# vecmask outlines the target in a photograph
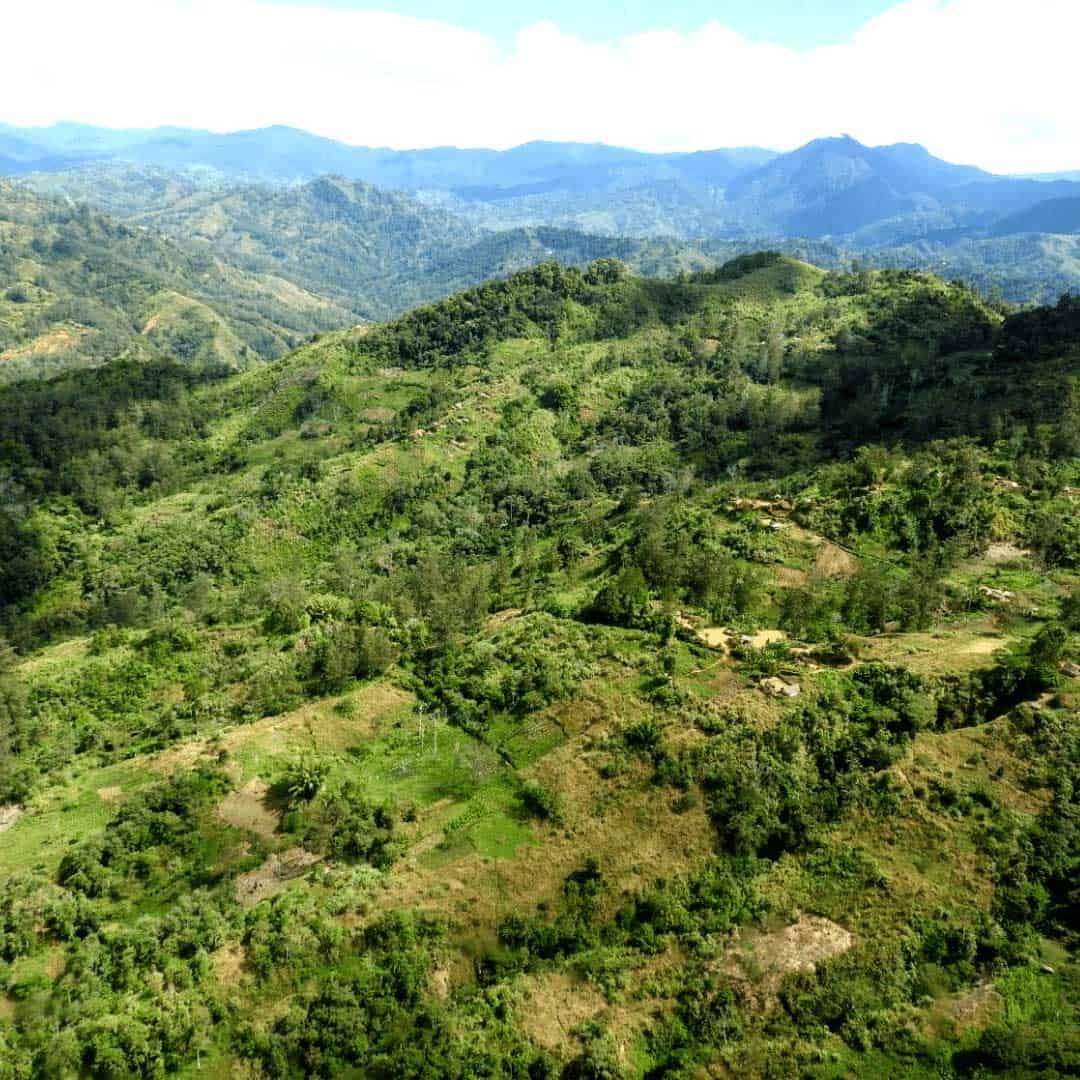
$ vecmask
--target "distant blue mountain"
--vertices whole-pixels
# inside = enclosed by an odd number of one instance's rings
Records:
[[[995,175],[972,166],[948,164],[914,143],[869,148],[848,136],[817,140],[735,177],[727,189],[728,211],[734,220],[753,223],[757,228],[792,236],[858,238],[863,230],[871,229],[876,237],[889,222],[895,238],[952,231],[962,235],[990,228],[999,217],[1020,212],[1052,197],[1080,196],[1080,185],[1059,181],[1051,183]]]
[[[996,236],[1001,236],[1030,233],[1067,234],[1080,233],[1080,194],[1078,196],[1045,200],[1017,213],[1010,215],[995,223],[991,231]]]
[[[1066,171],[1045,173],[1021,174],[1016,178],[1043,181],[1059,181],[1080,182],[1080,170],[1070,170]]]
[[[413,150],[355,147],[290,127],[279,126],[223,134],[177,128],[110,130],[73,123],[43,128],[0,127],[0,172],[19,174],[130,168],[167,170],[201,182],[295,185],[329,174],[414,194],[483,228],[568,227],[612,234],[681,238],[761,236],[827,238],[862,248],[934,238],[997,235],[998,223],[1044,202],[1080,198],[1080,184],[1066,180],[1007,177],[941,160],[916,143],[869,147],[848,136],[817,139],[787,154],[753,147],[661,155],[605,145],[534,141],[503,151],[441,147]],[[1049,211],[1031,221],[1051,222]]]
[[[28,167],[39,161],[79,163],[89,160],[106,160],[178,169],[211,169],[229,176],[272,182],[295,182],[330,173],[390,188],[455,190],[481,187],[505,189],[548,183],[562,183],[591,189],[636,180],[685,178],[725,185],[735,174],[770,160],[776,153],[754,148],[675,154],[652,154],[598,144],[531,142],[506,151],[446,147],[403,151],[351,146],[290,127],[279,126],[222,134],[186,129],[112,130],[67,123],[45,128],[18,129],[0,125],[0,153]],[[18,141],[19,155],[6,152],[4,148],[4,137]]]

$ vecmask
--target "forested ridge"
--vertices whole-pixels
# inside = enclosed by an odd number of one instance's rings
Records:
[[[86,204],[69,205],[36,196],[0,181],[0,381],[41,376],[71,367],[95,366],[123,354],[135,359],[165,357],[196,365],[243,367],[284,354],[317,333],[354,322],[348,310],[270,274],[258,275],[222,262],[213,252],[182,250],[162,236],[90,209]]]
[[[831,271],[767,250],[667,279],[636,277],[610,256],[577,268],[548,261],[378,324],[326,333],[286,356],[245,370],[153,352],[0,386],[0,1077],[197,1075],[420,1077],[1067,1077],[1079,1071],[1076,871],[1080,852],[1080,301],[1016,311],[965,286],[908,269]]]

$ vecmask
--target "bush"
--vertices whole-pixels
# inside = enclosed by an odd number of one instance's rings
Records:
[[[366,626],[361,629],[356,644],[356,674],[363,678],[374,678],[385,673],[397,660],[398,650],[393,640],[387,631],[378,626]]]
[[[61,861],[57,880],[73,891],[93,898],[118,890],[128,877],[148,879],[162,860],[169,863],[172,875],[186,865],[194,877],[206,874],[210,868],[202,865],[202,859],[214,859],[213,846],[203,848],[203,834],[213,832],[221,826],[210,819],[209,811],[232,786],[227,774],[217,765],[202,763],[191,771],[178,773],[168,780],[131,796],[101,833],[68,852]]]
[[[526,781],[521,788],[519,794],[523,806],[528,813],[542,820],[557,823],[562,820],[561,801],[557,792],[552,789],[534,781]]]
[[[663,745],[662,730],[656,720],[650,717],[634,723],[623,731],[623,740],[628,749],[651,753],[659,749]]]
[[[317,689],[324,693],[337,693],[360,671],[360,635],[354,627],[341,623],[332,623],[320,628],[311,650],[312,677]]]
[[[272,634],[289,634],[297,632],[307,625],[309,618],[307,610],[308,595],[302,584],[290,578],[280,578],[273,582],[264,590],[261,601],[264,612],[263,621],[263,631]]]
[[[1063,597],[1060,604],[1059,615],[1062,624],[1069,630],[1073,632],[1080,632],[1080,587],[1075,587]]]
[[[313,753],[305,753],[288,765],[284,773],[276,786],[291,802],[310,802],[320,791],[332,768],[332,761],[324,757],[320,757]]]
[[[540,404],[545,408],[557,412],[566,411],[574,405],[577,397],[577,391],[570,381],[564,378],[558,378],[548,383],[541,391],[539,395]]]
[[[588,615],[592,620],[609,625],[630,628],[648,629],[652,626],[653,620],[649,590],[641,570],[636,565],[623,569],[616,578],[601,588],[588,609]]]
[[[297,706],[302,699],[302,690],[294,657],[290,655],[279,654],[270,657],[250,678],[248,684],[248,710],[258,717],[279,715]]]
[[[389,807],[370,801],[356,781],[348,780],[332,790],[322,790],[301,808],[297,829],[305,848],[340,859],[365,862],[378,868],[388,867],[397,855],[394,839],[394,822]]]

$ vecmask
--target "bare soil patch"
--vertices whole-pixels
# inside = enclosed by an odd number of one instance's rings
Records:
[[[776,932],[752,931],[741,934],[732,951],[716,964],[718,971],[747,984],[748,993],[766,1001],[775,996],[784,978],[791,973],[813,971],[823,961],[846,952],[855,944],[852,934],[835,922],[819,916],[804,916],[797,922]]]
[[[786,588],[797,588],[805,585],[809,579],[809,575],[806,571],[786,566],[777,566],[771,572],[777,583]]]
[[[564,821],[558,829],[539,824],[535,827],[541,844],[520,846],[512,858],[495,860],[472,852],[440,862],[420,861],[412,852],[391,869],[386,906],[434,911],[450,918],[464,939],[482,934],[510,912],[531,913],[543,902],[557,907],[565,878],[591,855],[599,860],[605,876],[622,890],[637,891],[658,877],[677,873],[713,852],[714,831],[702,805],[676,814],[647,782],[648,768],[626,774],[613,784],[601,780],[596,769],[606,752],[594,748],[598,727],[596,723],[546,754],[530,771],[533,777],[559,794]]]
[[[245,947],[239,944],[232,944],[221,947],[212,956],[212,966],[216,981],[224,985],[232,985],[244,978],[247,961],[247,953]]]
[[[933,674],[971,670],[985,664],[987,659],[1010,644],[1010,639],[996,631],[991,621],[987,619],[975,624],[966,625],[961,629],[883,635],[859,638],[862,659],[902,664],[918,674]]]
[[[487,628],[490,630],[498,629],[510,623],[522,615],[524,609],[510,608],[498,612],[490,616],[487,622]]]
[[[522,977],[516,985],[522,995],[514,1015],[533,1042],[547,1050],[565,1054],[575,1049],[574,1029],[589,1019],[599,1019],[612,1035],[620,1059],[625,1065],[629,1063],[642,1034],[650,1024],[669,1004],[669,1000],[650,996],[628,995],[616,1003],[609,1003],[595,987],[583,979],[565,971],[551,971]],[[668,952],[652,958],[635,973],[635,981],[640,983],[682,961],[678,953]]]
[[[87,335],[84,327],[76,329],[57,329],[38,336],[30,341],[0,353],[0,363],[16,359],[59,351],[75,346]]]
[[[17,805],[9,805],[5,806],[0,806],[0,834],[13,826],[24,813],[24,808]]]
[[[1004,1002],[1000,994],[991,985],[987,984],[976,987],[951,1002],[950,1015],[960,1027],[984,1027],[988,1021],[1001,1013],[1004,1009]]]
[[[51,946],[44,965],[45,974],[51,979],[55,981],[63,974],[66,969],[66,958],[63,948],[59,946]]]
[[[685,616],[679,616],[676,621],[684,628],[694,633],[702,643],[711,648],[727,653],[733,644],[748,645],[759,650],[770,644],[786,640],[787,636],[784,631],[776,629],[765,629],[749,635],[744,635],[730,628],[719,626],[698,627]]]
[[[270,748],[279,746],[283,752],[291,749],[298,736],[314,741],[320,752],[342,750],[360,735],[375,733],[382,718],[411,703],[414,699],[410,693],[388,684],[380,683],[367,686],[351,696],[355,706],[352,716],[337,715],[333,707],[339,699],[330,698],[308,703],[295,711],[278,716],[265,718],[228,731],[214,744],[232,752],[255,742]],[[179,767],[190,767],[210,751],[210,739],[196,739],[143,760],[148,766],[158,772],[169,773]]]
[[[1031,555],[1030,551],[1022,548],[1015,544],[1007,542],[997,542],[989,544],[984,557],[986,561],[996,564],[1011,562],[1024,559]]]
[[[815,560],[815,572],[819,575],[825,577],[849,577],[858,572],[859,566],[858,560],[847,551],[835,544],[828,541],[823,541],[818,550]]]
[[[89,639],[84,637],[73,639],[45,649],[34,656],[23,661],[19,664],[17,670],[26,677],[54,663],[78,658],[85,654]]]
[[[558,1051],[573,1041],[571,1033],[574,1028],[603,1011],[606,1003],[601,994],[589,984],[564,972],[552,972],[537,976],[530,976],[523,980],[524,997],[516,1014],[527,1036],[539,1046],[550,1051]]]
[[[223,799],[218,808],[218,815],[223,821],[237,828],[269,838],[273,837],[279,824],[279,814],[273,806],[270,787],[265,781],[255,777],[242,788],[229,794]]]
[[[955,651],[955,655],[980,657],[992,655],[1007,645],[1001,638],[976,638],[961,645]]]
[[[709,647],[727,651],[729,642],[729,631],[721,627],[705,627],[697,630],[697,634],[700,640]]]
[[[981,984],[969,990],[949,995],[935,1004],[928,1017],[927,1034],[932,1035],[951,1029],[957,1030],[983,1029],[1004,1012],[1004,1002],[1000,994],[989,984]]]

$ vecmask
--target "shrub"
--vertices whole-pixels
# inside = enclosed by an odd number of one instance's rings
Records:
[[[595,621],[609,625],[631,628],[650,628],[653,623],[649,590],[641,570],[635,565],[621,571],[618,576],[600,589],[588,610],[589,617]]]
[[[654,718],[649,717],[636,722],[623,731],[623,741],[629,749],[652,753],[662,746],[662,732],[660,726]]]
[[[526,781],[521,788],[519,794],[523,806],[528,813],[542,820],[557,823],[562,820],[561,801],[557,792],[552,789],[534,781]]]
[[[307,607],[308,595],[302,584],[290,578],[279,578],[268,585],[263,594],[261,603],[264,611],[263,628],[265,632],[273,634],[288,634],[297,632],[307,625],[308,619]]]
[[[276,787],[292,802],[310,802],[320,791],[332,768],[332,763],[329,759],[310,752],[303,754],[288,765]]]
[[[393,640],[387,631],[378,626],[366,626],[361,629],[356,644],[356,674],[363,678],[374,678],[386,672],[397,660],[398,650]]]
[[[1075,587],[1061,599],[1059,615],[1062,624],[1069,630],[1073,632],[1080,632],[1080,587]]]
[[[577,390],[570,381],[564,378],[557,378],[548,383],[541,391],[539,395],[540,404],[545,408],[557,412],[561,412],[567,410],[573,406],[577,397]]]
[[[310,800],[308,806],[301,808],[298,830],[305,848],[341,859],[365,862],[378,868],[387,868],[396,856],[393,817],[388,807],[370,801],[356,781],[348,780],[332,790],[322,790]]]

